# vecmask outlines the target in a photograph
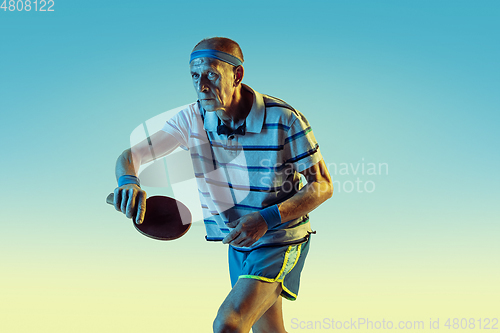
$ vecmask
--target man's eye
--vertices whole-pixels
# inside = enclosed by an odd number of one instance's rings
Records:
[[[199,76],[199,74],[193,73],[192,76],[193,79],[197,79]]]
[[[212,72],[208,72],[208,77],[211,78],[215,78],[217,75],[216,74]]]

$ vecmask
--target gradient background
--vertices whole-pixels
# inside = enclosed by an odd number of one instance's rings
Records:
[[[188,71],[189,52],[200,39],[217,35],[236,39],[244,50],[246,75],[243,82],[259,91],[282,98],[308,117],[337,187],[334,197],[310,214],[315,231],[297,302],[284,302],[286,328],[291,332],[308,331],[293,328],[292,321],[343,320],[362,317],[374,321],[425,321],[440,319],[441,329],[448,318],[500,318],[499,119],[500,47],[498,40],[500,5],[497,1],[257,1],[242,3],[231,1],[190,1],[185,4],[161,1],[55,1],[54,12],[0,12],[0,96],[2,160],[0,254],[0,332],[209,332],[216,310],[230,288],[226,259],[227,246],[205,242],[203,225],[197,222],[183,239],[165,244],[139,235],[126,218],[104,203],[105,196],[115,188],[114,167],[117,156],[128,147],[130,132],[147,119],[196,99]],[[359,163],[387,163],[389,171],[374,175],[340,171],[341,162],[355,167]],[[373,193],[347,191],[357,179],[376,184]],[[150,196],[160,189],[147,189]]]

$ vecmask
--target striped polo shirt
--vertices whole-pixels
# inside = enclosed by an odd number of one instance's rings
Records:
[[[221,241],[231,230],[226,224],[250,213],[284,201],[294,195],[303,185],[300,172],[323,160],[318,145],[308,122],[302,114],[280,99],[261,94],[243,84],[243,89],[248,89],[254,96],[253,105],[244,123],[245,133],[217,135],[217,127],[221,122],[215,112],[206,112],[198,102],[189,105],[165,123],[163,130],[176,138],[183,149],[189,150],[195,174],[207,234],[206,239],[210,241]],[[306,239],[311,231],[308,214],[299,218],[284,222],[270,229],[251,247],[234,247],[240,250],[247,250],[274,244],[287,244],[296,243]]]

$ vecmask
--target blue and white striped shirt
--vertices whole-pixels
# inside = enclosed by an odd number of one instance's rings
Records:
[[[254,99],[252,107],[245,121],[245,134],[217,135],[217,127],[220,122],[216,112],[207,112],[197,103],[190,104],[165,123],[163,130],[176,138],[182,147],[190,152],[198,188],[208,240],[220,241],[231,231],[225,224],[247,214],[281,202],[292,196],[303,186],[300,172],[314,165],[323,159],[308,121],[302,114],[281,100],[257,92],[247,86],[242,86],[253,93]],[[252,247],[236,248],[246,250],[271,244],[286,244],[298,242],[308,236],[311,231],[308,214],[296,219],[284,222],[277,226],[268,230]]]

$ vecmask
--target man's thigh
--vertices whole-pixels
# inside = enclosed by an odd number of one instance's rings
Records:
[[[279,296],[275,303],[256,321],[252,327],[252,333],[286,333],[284,325],[283,317],[282,304],[282,296]]]
[[[250,329],[269,308],[275,304],[282,290],[280,282],[267,282],[254,279],[243,278],[238,280],[224,301],[219,309],[216,321],[215,326],[221,326],[226,325],[239,328],[241,332],[249,332]]]

